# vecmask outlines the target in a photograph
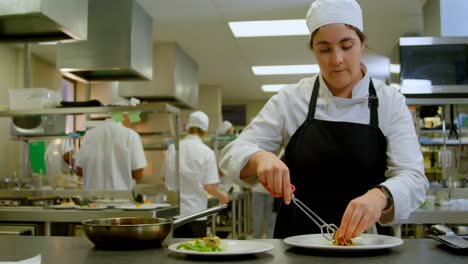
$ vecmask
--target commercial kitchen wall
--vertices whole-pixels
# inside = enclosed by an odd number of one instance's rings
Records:
[[[23,54],[22,49],[16,47],[10,44],[0,44],[0,107],[9,107],[9,95],[8,90],[14,88],[23,88]],[[0,176],[0,178],[9,177],[16,171],[18,176],[22,175],[23,168],[22,168],[23,144],[22,142],[10,140],[9,123],[9,118],[2,117],[0,120],[0,146],[7,146],[0,148],[0,168],[6,168]],[[43,88],[47,88],[53,90],[57,90],[61,88],[61,73],[55,69],[55,66],[33,55],[31,61],[31,81],[32,87]]]

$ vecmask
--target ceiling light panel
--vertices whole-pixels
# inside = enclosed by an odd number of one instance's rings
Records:
[[[235,37],[241,38],[242,37],[255,37],[278,36],[290,36],[305,35],[309,35],[309,32],[306,23],[304,19],[298,19],[296,20],[279,20],[257,21],[250,21],[228,22],[229,26]]]
[[[269,66],[253,66],[252,69],[255,75],[282,75],[303,74],[314,74],[319,73],[320,69],[318,65],[319,64],[310,64],[308,65],[291,65]]]

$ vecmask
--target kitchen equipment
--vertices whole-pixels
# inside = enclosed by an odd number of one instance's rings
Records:
[[[452,103],[450,106],[450,119],[451,125],[449,134],[448,138],[451,139],[458,139],[459,137],[459,135],[456,128],[457,128],[455,123],[454,120],[454,106]]]
[[[37,115],[35,116],[22,116],[12,117],[10,123],[10,134],[17,136],[29,136],[52,135],[59,135],[64,133],[66,129],[66,115]]]
[[[34,42],[55,41],[86,40],[88,28],[87,18],[88,14],[88,0],[30,0],[26,1],[8,0],[2,0],[0,3],[0,41],[17,42]]]
[[[338,227],[334,224],[329,224],[327,223],[309,208],[292,194],[292,200],[295,205],[302,211],[319,227],[321,231],[321,235],[327,239],[327,240],[332,241],[334,240],[334,234],[338,229]],[[263,186],[270,194],[276,198],[279,198],[283,196],[282,194],[277,194],[275,193],[270,189],[262,182],[261,183]],[[296,189],[295,186],[291,184],[291,191],[293,194]]]
[[[446,168],[450,167],[452,158],[452,154],[451,151],[447,150],[446,145],[446,126],[444,118],[442,121],[442,129],[443,145],[441,150],[439,151],[438,156],[439,165],[444,169],[444,173]]]
[[[163,43],[155,43],[153,46],[153,80],[146,82],[120,82],[118,91],[119,96],[127,98],[133,97],[150,101],[165,101],[182,108],[197,108],[199,103],[199,67],[196,61],[191,57],[176,43],[165,42]]]
[[[60,43],[57,48],[57,68],[65,75],[73,79],[82,81],[139,80],[151,80],[153,75],[152,67],[152,18],[140,5],[136,0],[100,0],[98,1],[89,1],[88,16],[88,30],[87,41],[71,43]]]
[[[457,236],[451,229],[443,225],[434,225],[430,228],[434,233],[439,235],[430,235],[428,236],[444,244],[453,248],[462,249],[468,249],[468,237],[461,236]]]
[[[468,77],[468,37],[401,37],[399,41],[400,63],[401,67],[400,74],[400,92],[408,99],[431,99],[439,104],[448,104],[449,99],[467,98],[468,94],[468,87],[467,83]]]
[[[206,210],[180,218],[174,220],[162,218],[129,217],[117,218],[112,218],[92,220],[88,220],[83,222],[84,231],[88,238],[94,243],[97,248],[118,248],[125,249],[155,247],[160,247],[162,242],[169,234],[173,229],[188,222],[203,216],[211,215],[224,209],[228,206],[225,204],[210,208]]]

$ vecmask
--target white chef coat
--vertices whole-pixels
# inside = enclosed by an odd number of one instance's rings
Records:
[[[207,195],[205,194],[204,185],[209,184],[215,184],[219,182],[218,170],[214,151],[204,144],[201,138],[195,135],[189,135],[181,140],[179,146],[180,164],[179,168],[180,174],[180,216],[191,214],[203,210],[207,209]],[[173,144],[166,150],[165,160],[163,164],[162,173],[166,187],[170,190],[177,190],[175,180],[175,149]]]
[[[368,106],[368,90],[370,78],[367,72],[363,79],[357,83],[352,92],[352,98],[342,98],[333,96],[325,83],[321,74],[308,78],[304,78],[295,84],[287,85],[269,100],[260,112],[249,125],[245,128],[237,139],[229,144],[220,153],[220,167],[224,174],[234,178],[241,184],[248,184],[239,180],[239,173],[254,153],[263,149],[277,154],[282,146],[286,146],[291,137],[307,117],[310,99],[315,80],[320,75],[320,89],[315,114],[315,119],[323,120],[369,124],[370,120],[370,110]],[[387,163],[388,169],[385,173],[387,180],[383,183],[391,192],[394,198],[394,207],[395,211],[393,223],[398,223],[409,216],[423,201],[429,184],[424,172],[423,158],[411,115],[405,102],[405,98],[395,88],[385,85],[381,80],[373,79],[373,81],[379,102],[378,111],[379,127],[387,140]]]
[[[132,190],[134,183],[131,172],[134,170],[141,169],[147,166],[143,148],[139,135],[133,130],[124,126],[119,122],[110,119],[86,132],[79,152],[76,165],[83,169],[83,190]]]

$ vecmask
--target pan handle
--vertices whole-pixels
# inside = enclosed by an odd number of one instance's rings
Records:
[[[206,210],[201,211],[181,218],[179,218],[173,221],[173,227],[175,228],[186,223],[201,217],[211,215],[223,210],[223,209],[227,208],[228,205],[227,204],[224,204],[209,208]]]

